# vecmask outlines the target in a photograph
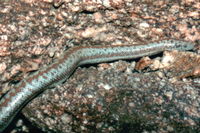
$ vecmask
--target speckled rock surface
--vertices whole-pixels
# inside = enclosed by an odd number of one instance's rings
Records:
[[[199,130],[200,115],[199,111],[200,111],[199,105],[200,101],[199,90],[199,86],[193,82],[195,81],[185,79],[185,81],[179,80],[177,81],[166,76],[165,73],[170,72],[166,69],[158,70],[154,72],[149,71],[140,73],[134,72],[134,67],[135,62],[128,63],[120,60],[119,62],[107,64],[108,65],[105,69],[103,66],[84,68],[79,68],[67,82],[61,87],[51,90],[47,90],[42,96],[37,98],[23,110],[27,117],[32,117],[30,119],[45,129],[51,129],[56,132],[124,132],[130,131],[143,132],[145,131],[150,132],[154,131],[157,132],[179,132],[183,130],[190,132]],[[173,65],[168,64],[171,70]],[[183,61],[181,65],[185,65]]]
[[[199,132],[200,118],[199,96],[200,92],[200,82],[199,75],[200,71],[199,62],[199,51],[191,52],[178,52],[174,51],[165,54],[163,58],[161,55],[140,61],[136,60],[115,62],[78,68],[68,81],[62,85],[50,90],[46,91],[35,99],[22,110],[25,117],[16,118],[12,128],[6,132],[34,132],[36,127],[41,128],[36,132],[41,132],[41,129],[46,132],[154,132]],[[145,43],[151,41],[169,38],[181,39],[200,44],[200,23],[199,18],[200,2],[193,0],[176,1],[162,0],[156,1],[142,0],[119,0],[115,1],[109,0],[101,1],[86,0],[88,1],[62,0],[5,0],[0,2],[0,96],[13,87],[22,79],[32,72],[37,70],[49,64],[59,57],[64,51],[71,47],[82,45],[117,45]],[[135,65],[139,67],[136,72]],[[27,122],[27,119],[32,122]]]

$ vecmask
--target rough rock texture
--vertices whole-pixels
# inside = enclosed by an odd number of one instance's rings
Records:
[[[32,120],[43,128],[52,130],[58,132],[112,132],[124,132],[131,131],[142,132],[146,131],[149,132],[153,131],[160,132],[179,132],[183,130],[187,132],[198,131],[200,122],[200,109],[199,105],[200,101],[199,91],[199,86],[194,81],[190,80],[182,81],[167,77],[167,74],[172,77],[170,70],[175,70],[176,66],[173,67],[173,59],[169,62],[164,61],[159,63],[163,70],[150,71],[138,73],[133,71],[135,62],[128,63],[123,61],[112,63],[97,67],[79,68],[69,80],[61,87],[51,90],[47,90],[42,96],[37,98],[23,110],[28,118],[31,116]],[[191,53],[179,52],[180,56],[182,53],[182,59],[178,56],[180,60],[185,60],[184,55],[191,56],[196,56]],[[163,60],[169,56],[172,58],[174,52],[178,54],[176,50],[164,56]],[[178,61],[181,62],[177,66],[182,65],[183,68],[185,62]],[[156,59],[151,62],[160,62]],[[170,68],[164,67],[162,66],[170,66]],[[198,61],[200,61],[200,57],[198,57]],[[178,72],[177,70],[172,73]]]
[[[36,130],[25,120],[28,119],[36,127],[40,128],[38,132],[42,130],[48,132],[125,132],[200,132],[200,75],[200,60],[198,47],[200,50],[200,17],[199,13],[200,7],[200,2],[193,0],[182,0],[177,1],[163,0],[156,1],[146,0],[103,0],[96,1],[92,0],[85,0],[77,2],[76,0],[5,0],[0,2],[0,95],[12,88],[22,79],[32,72],[37,70],[49,64],[59,57],[64,51],[71,47],[82,45],[122,45],[127,44],[132,45],[157,40],[173,38],[191,41],[197,44],[197,50],[192,52],[165,52],[164,57],[158,55],[150,58],[146,57],[141,60],[121,61],[90,66],[85,66],[78,68],[68,81],[61,86],[46,91],[31,102],[22,111],[26,118],[22,117],[16,119],[12,128],[6,132],[32,132]]]

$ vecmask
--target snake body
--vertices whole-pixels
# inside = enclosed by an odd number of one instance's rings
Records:
[[[161,52],[165,50],[190,50],[194,48],[194,44],[190,42],[181,41],[177,40],[164,40],[156,42],[150,43],[144,45],[133,45],[111,46],[94,46],[78,47],[72,48],[65,52],[61,58],[57,60],[52,64],[48,66],[29,76],[18,84],[6,94],[4,96],[0,101],[0,133],[8,126],[19,111],[32,99],[47,88],[54,86],[58,83],[65,81],[73,72],[77,67],[84,64],[88,64],[104,62],[122,59],[132,59],[140,57],[145,56],[153,55]]]

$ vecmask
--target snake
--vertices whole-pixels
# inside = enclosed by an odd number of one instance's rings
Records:
[[[149,56],[157,54],[162,52],[166,50],[177,50],[181,51],[192,50],[194,47],[194,43],[180,40],[172,39],[164,40],[150,42],[145,44],[131,45],[121,45],[99,46],[82,46],[70,48],[66,51],[57,59],[51,64],[39,70],[33,74],[28,76],[17,84],[6,93],[0,100],[0,132],[3,132],[13,120],[18,113],[34,98],[39,94],[43,92],[47,88],[51,88],[66,81],[73,73],[77,67],[82,65],[114,61],[116,60],[131,59],[139,58],[145,56]]]

